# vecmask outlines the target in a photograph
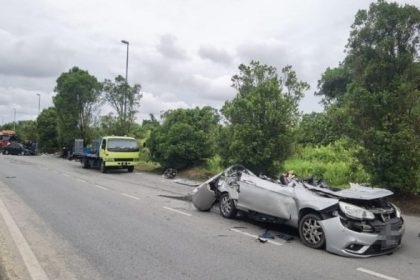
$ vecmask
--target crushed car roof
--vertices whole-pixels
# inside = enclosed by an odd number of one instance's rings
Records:
[[[350,183],[350,188],[348,188],[336,191],[326,188],[315,187],[306,183],[305,186],[312,190],[323,193],[328,194],[340,198],[354,199],[363,200],[369,200],[381,198],[393,195],[392,191],[386,189],[369,187],[363,186],[358,184]]]

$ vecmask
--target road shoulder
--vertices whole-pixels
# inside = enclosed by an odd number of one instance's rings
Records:
[[[23,260],[13,239],[10,233],[7,225],[2,215],[0,215],[0,279],[4,279],[6,280],[11,279],[15,279],[22,280],[31,279],[25,266]],[[0,181],[1,188],[5,185]],[[3,194],[0,191],[0,200]]]

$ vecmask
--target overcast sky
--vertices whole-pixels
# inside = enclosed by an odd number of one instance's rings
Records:
[[[158,116],[163,111],[168,109],[209,105],[220,108],[226,100],[233,97],[236,93],[231,87],[230,77],[237,73],[239,64],[257,60],[280,69],[289,63],[297,71],[298,77],[312,85],[299,107],[303,112],[322,111],[319,99],[312,94],[322,73],[328,66],[335,67],[344,57],[344,49],[355,14],[359,9],[367,9],[371,1],[361,0],[301,0],[297,1],[241,0],[150,0],[67,0],[0,0],[0,124],[13,121],[13,108],[17,108],[16,120],[35,119],[38,112],[38,98],[37,93],[41,94],[41,109],[51,106],[57,76],[75,66],[87,70],[101,81],[125,74],[126,46],[119,41],[123,39],[130,42],[129,68],[128,81],[142,85],[143,97],[137,118],[146,118],[150,112]],[[406,0],[397,2],[420,5],[420,0]],[[101,113],[107,113],[106,107]]]

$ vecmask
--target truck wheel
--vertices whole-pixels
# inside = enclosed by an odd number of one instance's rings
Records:
[[[127,168],[129,173],[132,173],[134,169],[134,166],[128,166],[128,168]]]
[[[89,160],[85,157],[83,157],[82,162],[83,169],[84,168],[90,168]]]
[[[100,171],[103,173],[107,173],[107,169],[105,165],[105,162],[103,161],[101,161],[100,166]]]

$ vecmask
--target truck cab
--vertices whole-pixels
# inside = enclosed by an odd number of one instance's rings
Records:
[[[140,148],[137,142],[134,138],[127,137],[108,136],[101,138],[99,152],[99,157],[101,160],[101,164],[100,168],[102,172],[106,172],[106,169],[111,168],[127,168],[129,173],[134,170],[134,166],[138,163],[139,156],[139,152]]]

